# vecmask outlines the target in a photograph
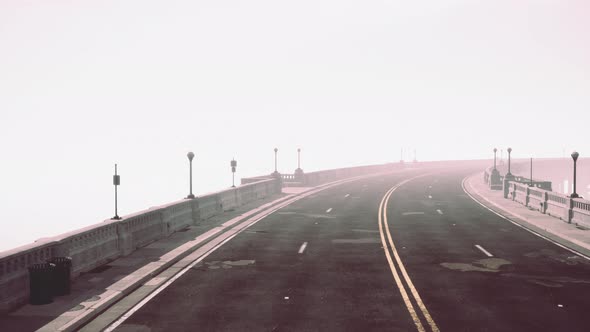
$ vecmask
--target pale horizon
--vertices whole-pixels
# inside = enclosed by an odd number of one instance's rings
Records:
[[[231,187],[230,159],[238,160],[236,178],[270,174],[274,169],[273,148],[279,148],[278,172],[291,174],[297,166],[297,148],[301,148],[302,168],[307,171],[399,161],[402,147],[409,162],[416,148],[418,161],[492,159],[492,149],[514,148],[513,158],[561,158],[578,149],[582,159],[590,155],[587,135],[590,106],[590,45],[587,41],[589,3],[582,1],[498,1],[478,4],[471,1],[305,1],[294,3],[263,1],[210,3],[185,1],[90,1],[85,3],[7,0],[0,3],[0,108],[3,116],[0,125],[3,183],[0,195],[4,215],[0,251],[96,223],[113,216],[112,174],[116,162],[121,175],[120,216],[180,199],[188,194],[188,151],[195,152],[193,192],[198,195]]]

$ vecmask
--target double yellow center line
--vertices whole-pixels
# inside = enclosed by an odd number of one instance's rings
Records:
[[[390,198],[394,191],[406,183],[412,180],[426,175],[421,175],[401,182],[389,190],[384,196],[379,207],[378,219],[380,235],[387,260],[397,286],[399,289],[405,304],[415,324],[418,331],[423,332],[427,332],[411,300],[410,296],[412,296],[417,306],[420,310],[431,331],[436,332],[440,331],[425,306],[410,278],[401,260],[394,244],[388,224],[387,215],[387,206]],[[401,277],[405,280],[406,286],[403,284]],[[394,263],[391,253],[392,253],[396,263]],[[387,236],[387,242],[385,238],[385,233]],[[409,291],[409,295],[406,287]]]

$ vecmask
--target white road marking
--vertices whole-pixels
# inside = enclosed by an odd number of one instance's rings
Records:
[[[426,213],[422,212],[406,212],[404,213],[401,214],[405,216],[410,215],[423,215]]]
[[[351,195],[349,194],[347,194],[346,193],[345,198],[347,198]]]
[[[307,246],[307,242],[304,242],[299,249],[298,253],[301,254],[304,252]]]
[[[479,249],[481,251],[486,255],[489,257],[493,257],[494,256],[482,247],[479,245],[475,245],[475,247]]]
[[[444,213],[439,209],[436,210],[438,214],[442,215]]]
[[[332,208],[328,208],[330,209],[326,210],[326,213],[330,213],[332,210]]]

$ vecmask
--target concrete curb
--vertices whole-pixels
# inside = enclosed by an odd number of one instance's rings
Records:
[[[466,177],[463,181],[463,190],[475,201],[492,212],[503,218],[524,229],[561,247],[575,253],[584,258],[590,260],[590,245],[579,241],[554,229],[548,228],[542,228],[537,226],[532,223],[525,217],[515,212],[506,210],[505,208],[491,201],[487,197],[472,186],[472,181],[482,178],[483,172]],[[555,222],[563,222],[555,217]],[[522,209],[527,209],[523,205]]]

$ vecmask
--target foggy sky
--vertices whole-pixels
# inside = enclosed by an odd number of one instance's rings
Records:
[[[577,148],[583,156],[590,153],[587,135],[590,106],[590,45],[588,39],[590,6],[586,0],[574,1],[283,1],[43,1],[1,0],[0,7],[0,145],[2,153],[1,222],[0,250],[101,221],[113,215],[111,178],[115,161],[120,165],[120,215],[183,198],[188,192],[187,151],[196,153],[194,186],[196,195],[231,186],[230,159],[238,160],[237,178],[273,172],[273,147],[279,147],[279,171],[290,173],[296,168],[296,148],[302,148],[302,166],[305,171],[400,160],[400,149],[417,150],[419,160],[490,158],[492,148],[512,146],[516,157],[552,157]]]

